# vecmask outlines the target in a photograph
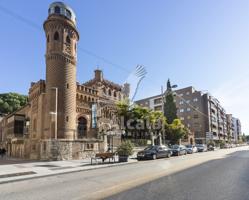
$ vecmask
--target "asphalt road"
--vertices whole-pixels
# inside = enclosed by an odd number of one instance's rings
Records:
[[[227,157],[222,159],[208,161],[208,162],[172,175],[166,176],[138,187],[126,191],[108,198],[108,200],[115,199],[115,200],[130,199],[134,200],[138,199],[149,200],[153,199],[172,200],[249,200],[249,151],[240,151],[233,153]]]
[[[154,161],[146,161],[120,166],[72,173],[34,179],[4,184],[0,184],[0,200],[65,200],[98,199],[152,199],[203,200],[207,199],[212,200],[217,200],[221,199],[226,200],[249,200],[249,147],[241,147],[241,148],[222,150],[217,151],[170,158],[171,159],[161,159]]]

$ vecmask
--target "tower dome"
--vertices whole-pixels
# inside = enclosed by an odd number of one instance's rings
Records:
[[[61,15],[65,17],[70,20],[76,25],[76,16],[73,10],[68,6],[65,3],[61,2],[55,2],[51,4],[50,4],[48,12],[49,15],[55,14],[57,15]]]

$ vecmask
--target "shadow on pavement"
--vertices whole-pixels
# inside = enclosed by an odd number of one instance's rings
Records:
[[[141,199],[145,200],[158,199],[167,200],[165,199],[174,200],[208,200],[212,199],[219,200],[235,200],[233,199],[245,200],[249,200],[249,192],[248,188],[249,184],[249,178],[248,174],[249,168],[249,150],[242,150],[237,152],[229,153],[226,157],[209,161],[193,167],[160,178],[146,183],[106,198],[111,200],[132,199],[132,200]]]

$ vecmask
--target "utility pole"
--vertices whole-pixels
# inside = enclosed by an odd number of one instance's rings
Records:
[[[165,98],[164,95],[163,86],[161,86],[161,97],[162,101],[161,99],[162,103],[162,110],[163,116],[165,116],[164,113],[164,102]],[[159,137],[163,137],[163,140],[162,141],[165,146],[165,130],[163,126],[162,132],[162,136]]]

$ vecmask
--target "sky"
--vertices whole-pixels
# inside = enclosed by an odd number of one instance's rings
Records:
[[[172,84],[177,84],[179,88],[193,86],[198,90],[207,90],[219,100],[228,113],[232,113],[236,117],[240,118],[242,125],[242,131],[249,135],[249,123],[248,118],[249,108],[248,104],[249,94],[249,0],[183,0],[179,1],[167,0],[127,0],[123,1],[109,0],[69,0],[64,2],[70,6],[75,11],[77,19],[77,28],[80,34],[77,70],[77,80],[82,83],[92,78],[94,69],[98,68],[102,69],[106,78],[122,85],[137,65],[143,65],[148,72],[137,93],[136,100],[161,93],[161,85],[165,85],[169,77]],[[26,0],[0,0],[0,40],[1,44],[0,53],[0,93],[15,92],[27,94],[31,82],[41,79],[45,79],[45,35],[43,29],[43,23],[47,17],[48,6],[53,1],[43,0],[36,1]]]

